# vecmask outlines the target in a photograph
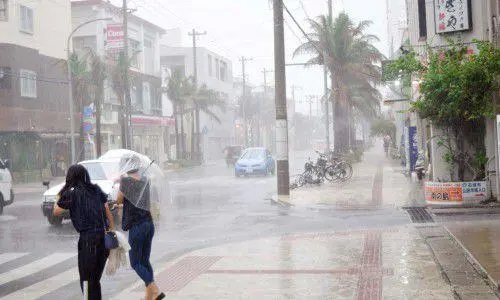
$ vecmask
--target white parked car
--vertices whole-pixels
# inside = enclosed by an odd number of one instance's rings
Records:
[[[112,203],[116,200],[118,185],[115,181],[120,176],[119,171],[119,165],[120,157],[116,158],[102,158],[95,160],[89,160],[80,162],[79,164],[85,167],[89,173],[91,181],[100,187],[104,193],[108,195],[108,201]],[[64,182],[49,189],[50,182],[46,181],[43,184],[47,186],[48,190],[44,192],[43,197],[42,206],[41,206],[43,214],[51,225],[60,225],[63,219],[69,219],[69,213],[65,212],[61,217],[54,217],[52,213],[54,205],[57,200],[58,195],[65,183]]]
[[[4,214],[3,213],[3,207],[12,204],[14,200],[14,196],[12,184],[12,178],[10,170],[8,168],[8,161],[0,159],[0,215]]]

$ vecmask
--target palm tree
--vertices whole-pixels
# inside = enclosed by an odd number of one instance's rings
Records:
[[[197,110],[204,113],[220,124],[221,121],[216,110],[223,112],[225,111],[225,103],[219,99],[215,91],[208,89],[206,85],[197,88],[190,78],[185,77],[180,69],[174,69],[169,79],[166,92],[174,107],[174,113],[176,121],[175,127],[176,135],[176,145],[177,157],[184,157],[186,153],[185,135],[184,128],[184,116],[190,114],[191,116],[192,128],[191,143],[191,153],[193,156],[198,149],[197,144],[201,141],[196,138],[195,126],[196,114]],[[179,122],[180,124],[180,134],[181,138],[179,138]],[[199,124],[199,116],[197,122]]]
[[[128,113],[126,108],[125,101],[125,91],[128,87],[126,85],[125,81],[125,76],[126,72],[129,72],[130,59],[122,53],[119,53],[117,61],[108,69],[110,70],[111,86],[113,90],[116,95],[121,108],[119,115],[119,121],[121,129],[121,137],[122,147],[126,148],[127,144],[126,137],[127,120],[126,115]]]
[[[181,69],[174,69],[169,79],[166,92],[169,98],[173,103],[175,123],[176,149],[176,155],[177,159],[184,158],[186,151],[185,144],[184,121],[184,116],[186,112],[186,107],[189,96],[192,91],[191,85],[189,81],[182,73]],[[179,134],[179,123],[180,125],[180,137]]]
[[[199,113],[203,112],[213,120],[220,124],[221,121],[218,115],[219,111],[220,112],[224,113],[226,108],[225,102],[220,99],[215,91],[207,88],[206,84],[204,84],[197,89],[193,95],[192,101],[194,105],[196,124],[196,134],[192,133],[192,152],[196,151],[196,153],[201,159],[201,152],[200,145],[201,141],[200,128],[200,120]],[[194,84],[192,88],[195,88]]]
[[[76,53],[72,53],[69,59],[70,69],[72,76],[73,94],[73,98],[76,103],[77,111],[80,118],[79,135],[79,143],[78,150],[79,148],[78,160],[83,160],[84,149],[83,114],[84,107],[89,104],[87,95],[89,94],[90,90],[90,72],[88,66],[88,59],[87,55],[81,55],[81,56]]]
[[[107,76],[106,73],[106,66],[102,60],[95,52],[91,51],[90,54],[90,64],[91,68],[90,75],[90,82],[92,83],[94,91],[94,102],[96,113],[96,137],[95,141],[96,145],[96,153],[97,157],[101,156],[102,139],[101,136],[101,107],[103,102],[104,90],[104,82]]]
[[[349,132],[353,105],[353,87],[360,86],[367,89],[369,84],[373,89],[373,85],[380,81],[381,70],[377,63],[383,59],[383,55],[371,44],[379,39],[376,36],[364,33],[372,21],[363,21],[356,25],[346,13],[341,13],[336,19],[331,22],[327,16],[319,16],[316,20],[308,19],[313,32],[308,35],[308,41],[300,46],[295,50],[294,55],[309,54],[313,56],[307,64],[326,64],[331,74],[330,78],[333,91],[331,100],[333,108],[335,125],[334,130],[334,143],[335,151],[342,152],[350,148]],[[357,106],[362,107],[357,98]]]

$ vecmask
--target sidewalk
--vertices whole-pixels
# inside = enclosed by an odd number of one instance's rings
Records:
[[[168,262],[162,262],[156,266],[155,280],[169,299],[355,299],[361,300],[398,299],[475,299],[488,300],[497,298],[485,279],[468,260],[462,249],[442,226],[437,224],[423,225],[408,224],[403,226],[367,229],[352,231],[310,232],[226,244],[194,251]],[[423,205],[423,192],[401,173],[401,168],[384,157],[375,149],[365,154],[364,162],[357,164],[352,181],[342,185],[332,185],[328,184],[295,190],[291,198],[292,205],[328,205],[340,210],[373,209]],[[111,299],[140,299],[143,295],[143,283],[138,281]]]
[[[428,239],[434,233],[432,229],[420,228],[409,226],[380,229],[340,232],[319,232],[300,234],[235,243],[194,251],[156,269],[155,280],[166,294],[168,299],[352,299],[367,300],[390,299],[455,299],[454,295],[461,295],[460,299],[497,299],[481,277],[472,273],[463,274],[457,271],[448,281],[442,274],[441,269],[437,267],[433,251],[441,255],[448,255],[449,246],[442,237],[429,246]],[[143,295],[143,282],[138,282],[117,295],[112,299],[140,299]],[[465,258],[456,265],[469,270],[474,270]]]
[[[339,210],[370,209],[378,209],[384,207],[392,207],[421,206],[425,205],[423,189],[418,183],[413,182],[402,174],[403,170],[398,161],[393,160],[386,158],[381,146],[377,145],[365,153],[362,162],[353,164],[353,174],[352,179],[344,183],[336,183],[324,182],[321,186],[310,185],[295,189],[291,191],[290,200],[290,204],[295,205],[327,205]]]
[[[469,258],[488,278],[491,284],[498,290],[500,282],[500,219],[491,219],[483,220],[450,222],[445,224],[446,228],[450,233],[466,251]]]

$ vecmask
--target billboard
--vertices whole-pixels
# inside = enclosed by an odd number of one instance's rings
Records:
[[[460,31],[471,30],[472,28],[471,0],[434,0],[435,25],[435,29],[436,33],[448,33]]]
[[[124,33],[122,24],[107,24],[106,33],[106,50],[112,52],[121,51],[124,47]]]
[[[425,198],[428,203],[445,204],[477,203],[488,199],[488,186],[486,181],[479,181],[477,182],[426,182],[424,186],[425,194]]]

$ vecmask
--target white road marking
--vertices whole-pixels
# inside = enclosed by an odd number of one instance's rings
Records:
[[[17,217],[16,216],[8,215],[0,215],[0,222],[5,222],[10,221],[17,220]]]
[[[76,253],[55,253],[41,259],[24,266],[12,270],[4,273],[0,274],[0,285],[25,277],[38,272],[42,270],[53,266],[68,259],[76,256]]]
[[[11,205],[10,205],[6,208],[10,207],[15,208],[19,207],[23,207],[34,206],[41,207],[42,201],[43,200],[25,200],[23,201],[15,202]]]
[[[37,283],[30,286],[7,295],[1,298],[0,299],[24,299],[37,299],[58,289],[62,287],[75,281],[79,281],[79,275],[78,268],[75,267],[64,272]]]
[[[0,265],[16,259],[26,255],[30,253],[16,252],[9,252],[7,253],[0,254]]]

